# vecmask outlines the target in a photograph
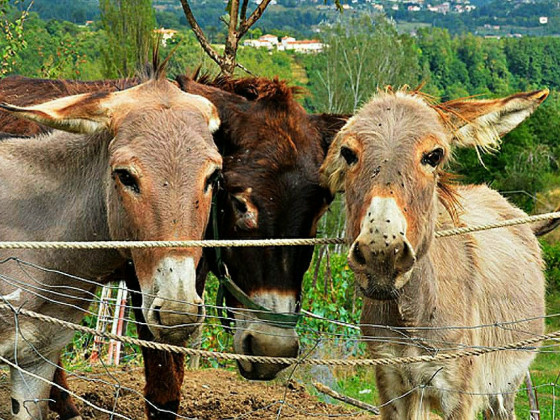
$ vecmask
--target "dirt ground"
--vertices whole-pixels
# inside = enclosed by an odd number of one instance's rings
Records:
[[[377,418],[348,406],[327,404],[310,395],[303,386],[291,381],[288,386],[273,383],[245,381],[235,372],[214,369],[186,370],[182,391],[183,397],[180,412],[181,416],[203,420],[234,419],[254,420],[283,419],[301,420],[306,419],[349,418],[355,420],[369,420]],[[88,379],[70,378],[70,389],[88,401],[106,410],[115,412],[132,419],[144,419],[142,392],[144,382],[142,368],[119,367],[107,371],[97,368],[90,372],[74,372]],[[0,370],[0,419],[10,419],[9,388],[8,373]],[[94,419],[109,420],[111,416],[77,402],[84,420]],[[115,400],[116,388],[110,384],[121,384],[119,395]],[[49,415],[49,420],[56,420],[56,415]],[[281,407],[281,416],[277,414]],[[283,399],[286,403],[280,404]]]

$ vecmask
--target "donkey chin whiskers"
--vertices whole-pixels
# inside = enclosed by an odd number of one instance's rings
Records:
[[[380,286],[376,284],[372,285],[370,284],[366,287],[360,286],[361,292],[367,297],[371,299],[378,300],[397,300],[400,296],[400,290],[393,287],[386,287]],[[368,281],[371,281],[370,277],[368,274]]]

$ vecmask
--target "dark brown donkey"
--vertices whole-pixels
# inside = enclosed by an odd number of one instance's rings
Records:
[[[520,94],[497,100],[460,100],[432,106],[420,95],[403,92],[378,94],[353,117],[337,136],[322,167],[323,181],[334,191],[346,190],[348,238],[353,242],[349,252],[349,264],[356,273],[357,283],[365,295],[361,329],[366,337],[377,337],[368,343],[374,357],[393,357],[432,354],[466,346],[497,347],[542,334],[544,329],[544,278],[541,251],[531,226],[523,225],[434,240],[434,231],[460,225],[473,226],[526,216],[487,186],[451,186],[443,169],[453,147],[496,148],[500,137],[522,122],[549,95],[547,90]],[[441,410],[445,419],[472,420],[481,409],[491,419],[514,419],[514,401],[518,387],[537,352],[516,350],[496,352],[482,356],[376,368],[376,378],[380,394],[383,420],[428,419],[432,409]],[[498,328],[495,323],[511,323],[507,328]],[[415,341],[404,341],[403,336],[414,337]]]
[[[210,134],[219,124],[216,108],[206,99],[182,91],[162,76],[120,92],[100,92],[70,96],[29,107],[0,104],[1,108],[15,115],[63,130],[30,139],[5,139],[0,144],[0,240],[41,240],[70,241],[110,240],[196,240],[202,238],[209,218],[214,181],[221,169],[222,159]],[[84,251],[70,250],[37,251],[27,250],[1,252],[3,280],[0,285],[2,301],[70,321],[80,323],[96,285],[80,283],[74,276],[107,280],[112,272],[132,259],[142,296],[141,311],[151,334],[160,342],[182,343],[201,322],[203,303],[196,285],[196,269],[202,254],[201,249],[161,249],[111,250],[90,251],[84,260]],[[5,313],[0,318],[0,356],[47,380],[52,380],[60,351],[72,336],[72,331],[20,317],[17,329],[13,316]],[[50,385],[11,367],[12,411],[16,419],[45,418]],[[21,258],[59,271],[38,271],[31,280],[21,281],[22,271],[14,258]],[[60,270],[73,276],[59,275]]]
[[[326,114],[308,115],[295,99],[296,90],[279,81],[260,78],[202,80],[198,82],[189,77],[178,77],[177,81],[182,89],[208,98],[217,106],[222,124],[214,139],[224,157],[224,185],[218,196],[218,237],[240,239],[246,238],[311,237],[315,235],[317,221],[332,198],[328,190],[319,186],[318,171],[332,138],[345,121],[344,117]],[[275,312],[298,312],[303,275],[311,260],[312,247],[277,247],[273,248],[231,248],[222,251],[222,259],[233,280],[251,299]],[[174,419],[174,415],[165,412],[177,412],[182,380],[183,356],[143,349],[146,372],[146,397],[150,403],[146,406],[149,418]],[[253,312],[236,311],[235,351],[246,354],[294,356],[299,349],[294,327],[279,328],[277,323],[250,322]],[[11,76],[0,82],[0,97],[31,104],[40,97],[53,97],[69,93],[98,90],[100,85],[113,89],[131,85],[137,81],[74,82],[37,80]],[[257,379],[272,379],[282,367],[275,365],[255,365],[246,363],[238,367],[245,377]],[[0,114],[0,129],[24,135],[42,128],[17,125]],[[61,403],[52,407],[59,413],[76,412],[66,394],[52,397]],[[219,273],[214,250],[206,250],[204,258],[215,272]],[[244,306],[226,290],[227,305],[238,307]],[[141,327],[139,333],[142,338],[150,339],[150,332]],[[136,288],[134,278],[128,277],[128,287]],[[212,240],[214,233],[210,226],[206,236]],[[199,275],[202,279],[207,272],[201,268]]]

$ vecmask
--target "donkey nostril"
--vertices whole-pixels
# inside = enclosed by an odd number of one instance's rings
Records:
[[[161,318],[161,313],[160,313],[162,306],[155,306],[153,310],[154,312],[154,317],[157,324],[162,325],[163,325]]]
[[[357,242],[354,247],[353,252],[353,257],[356,262],[361,265],[366,265],[366,261],[364,256],[361,250],[358,242]]]
[[[406,240],[403,245],[402,251],[398,256],[395,263],[395,268],[401,272],[406,272],[413,266],[416,261],[415,253],[413,249],[409,243]]]
[[[249,333],[245,338],[242,343],[242,348],[243,354],[248,355],[253,355],[252,345],[253,343],[253,336]]]

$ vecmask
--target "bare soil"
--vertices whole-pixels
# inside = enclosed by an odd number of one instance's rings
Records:
[[[274,383],[246,381],[235,372],[215,369],[186,370],[182,391],[181,416],[203,420],[232,419],[257,420],[279,419],[292,419],[296,420],[309,419],[348,418],[356,420],[370,420],[376,417],[347,406],[328,404],[309,394],[302,385],[291,381],[285,385]],[[145,419],[142,392],[144,381],[142,368],[125,366],[111,369],[96,368],[89,372],[74,372],[86,379],[71,377],[69,381],[71,390],[89,402],[109,412],[113,411],[132,419]],[[0,419],[10,419],[9,379],[6,371],[0,371]],[[107,420],[112,417],[79,401],[77,403],[84,420],[94,419]],[[51,413],[47,419],[54,420],[58,417]],[[117,384],[121,385],[117,396]]]

